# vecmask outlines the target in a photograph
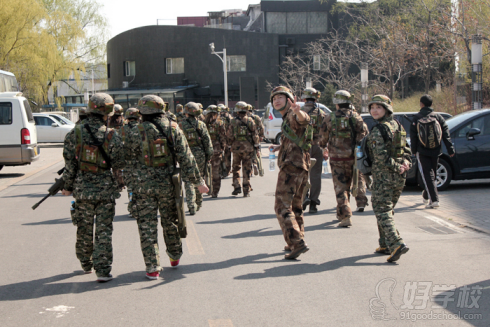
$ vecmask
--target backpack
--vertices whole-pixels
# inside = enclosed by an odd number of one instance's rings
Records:
[[[430,149],[435,149],[440,147],[442,138],[442,131],[441,126],[438,120],[436,115],[430,113],[429,115],[418,118],[416,123],[418,135],[419,140],[423,148]]]
[[[372,160],[370,158],[368,151],[367,145],[368,135],[361,140],[360,145],[361,150],[363,154],[361,157],[357,157],[356,164],[356,168],[363,174],[367,176],[371,175],[372,164]]]

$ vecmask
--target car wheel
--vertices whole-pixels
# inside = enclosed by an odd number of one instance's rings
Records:
[[[448,162],[443,159],[440,158],[439,161],[437,168],[436,177],[437,189],[440,191],[447,189],[451,182],[452,174],[452,169]]]
[[[4,166],[5,165],[0,165],[0,170],[2,170]]]
[[[282,133],[279,133],[276,137],[274,143],[278,145],[280,144],[281,140]]]

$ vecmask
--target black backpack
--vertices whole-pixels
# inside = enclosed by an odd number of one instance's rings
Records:
[[[426,116],[416,115],[417,119],[416,123],[419,141],[420,141],[422,147],[428,149],[435,149],[440,147],[442,138],[442,129],[440,124],[436,115],[432,113]]]

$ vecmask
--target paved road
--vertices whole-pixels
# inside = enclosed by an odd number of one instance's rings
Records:
[[[385,256],[374,255],[373,251],[377,246],[377,231],[375,218],[371,209],[354,217],[353,228],[336,228],[332,181],[326,176],[323,180],[320,210],[316,215],[306,215],[306,240],[311,250],[296,261],[283,260],[284,241],[273,211],[274,190],[277,173],[267,171],[265,177],[252,179],[253,192],[250,198],[232,196],[231,178],[224,180],[219,199],[206,198],[203,209],[188,220],[189,237],[184,241],[184,255],[178,268],[171,268],[162,248],[163,273],[158,281],[148,281],[144,276],[144,265],[135,221],[126,215],[127,198],[124,194],[118,202],[114,226],[114,280],[105,284],[95,283],[95,275],[83,275],[74,253],[75,229],[69,218],[70,197],[56,196],[49,199],[33,213],[30,207],[46,192],[62,162],[20,181],[0,192],[1,223],[0,238],[2,273],[0,277],[0,326],[423,326],[489,326],[489,293],[490,261],[489,234],[456,225],[444,218],[445,209],[438,211],[420,210],[422,206],[403,199],[396,210],[397,227],[411,249],[397,264],[386,263]],[[160,235],[160,246],[165,245]]]

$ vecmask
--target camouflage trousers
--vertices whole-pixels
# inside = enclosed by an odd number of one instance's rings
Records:
[[[102,201],[77,199],[72,214],[72,223],[77,226],[76,243],[76,255],[79,260],[84,271],[90,271],[93,266],[98,277],[102,276],[106,276],[110,273],[113,259],[112,239],[113,225],[113,221],[115,214],[115,202],[110,200]],[[94,224],[95,226],[95,237],[94,234]]]
[[[233,152],[233,166],[232,164],[233,181],[232,185],[236,188],[241,188],[240,177],[240,170],[242,165],[242,176],[243,180],[242,183],[243,193],[248,194],[252,189],[250,185],[250,180],[252,165],[252,160],[253,152]]]
[[[147,272],[149,273],[161,270],[158,240],[158,211],[160,211],[161,223],[164,239],[166,246],[166,252],[169,257],[174,260],[180,259],[182,255],[182,244],[177,225],[177,210],[174,195],[174,187],[170,180],[164,188],[153,190],[151,195],[140,193],[133,193],[133,207],[132,211],[136,216],[140,238],[141,248]]]
[[[312,204],[320,205],[319,195],[321,191],[322,173],[322,166],[323,156],[322,149],[317,145],[313,145],[311,148],[311,158],[316,158],[316,164],[311,168],[310,173],[310,182],[311,186],[309,196],[308,198],[310,199]]]
[[[220,153],[215,153],[212,157],[211,161],[212,167],[212,189],[210,189],[212,195],[218,195],[221,185],[221,168],[222,154]]]
[[[223,159],[221,159],[225,162],[226,170],[225,175],[229,176],[227,175],[230,173],[232,165],[232,155],[231,150],[228,146],[226,147],[225,147]]]
[[[352,213],[350,205],[350,192],[353,180],[353,170],[354,160],[346,161],[332,161],[331,159],[330,163],[333,182],[337,203],[337,216],[339,220],[351,217]],[[359,190],[358,194],[355,198],[358,207],[365,207],[368,202],[366,195],[366,186],[364,178],[359,180]]]
[[[201,207],[203,198],[202,195],[194,185],[188,181],[184,181],[185,188],[186,200],[188,210],[193,209],[197,210],[196,206]],[[201,176],[204,177],[206,165],[206,158],[203,156],[195,157]]]
[[[391,252],[398,246],[403,244],[404,242],[400,236],[398,231],[395,226],[394,218],[394,208],[398,201],[404,187],[405,179],[400,175],[396,173],[384,173],[383,176],[374,175],[374,182],[372,186],[372,195],[371,199],[374,212],[376,216],[379,233],[379,244],[382,248],[388,246]]]
[[[288,246],[292,248],[298,247],[304,244],[304,224],[302,202],[303,191],[306,186],[308,175],[308,171],[291,166],[285,166],[279,170],[275,195],[275,202],[274,209],[285,240]]]

